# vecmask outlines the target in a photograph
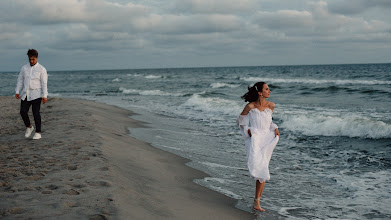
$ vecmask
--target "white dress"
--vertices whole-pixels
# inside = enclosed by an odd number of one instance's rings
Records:
[[[272,122],[272,110],[268,108],[262,111],[256,108],[251,109],[247,115],[239,115],[237,122],[240,127],[242,135],[245,141],[248,162],[247,163],[250,175],[261,182],[268,180],[270,180],[269,166],[269,162],[273,151],[277,144],[279,140],[279,136],[275,136],[275,129],[278,128],[277,125]],[[248,129],[250,129],[252,136],[250,137],[248,133]]]

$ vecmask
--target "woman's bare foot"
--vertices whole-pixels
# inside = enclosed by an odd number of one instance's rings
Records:
[[[260,198],[258,199],[254,199],[254,201],[253,210],[260,211],[267,211],[265,209],[261,208],[260,203]]]

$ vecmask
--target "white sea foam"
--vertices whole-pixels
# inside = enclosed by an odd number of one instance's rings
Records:
[[[353,194],[354,201],[348,199],[351,204],[359,205],[363,207],[368,206],[368,201],[372,201],[371,202],[370,206],[375,207],[379,210],[384,213],[389,213],[389,204],[391,204],[391,197],[387,196],[391,194],[391,189],[389,185],[391,181],[390,173],[388,170],[373,172],[367,172],[360,174],[356,176],[346,175],[342,172],[339,176],[337,173],[331,174],[328,177],[336,180],[338,185],[339,185],[343,188],[349,189]],[[378,198],[374,201],[373,198]]]
[[[226,168],[238,170],[242,169],[243,168],[228,166],[224,165],[215,163],[208,162],[204,161],[205,162],[200,162],[200,163],[213,168]]]
[[[235,101],[230,100],[214,97],[202,97],[200,92],[200,94],[193,94],[182,106],[186,107],[190,107],[194,109],[195,110],[216,115],[224,114],[227,115],[234,115],[239,114],[242,107],[238,105],[239,104]]]
[[[162,76],[158,75],[148,75],[144,77],[147,79],[155,79],[162,78]]]
[[[281,207],[279,211],[277,212],[281,215],[287,217],[289,217],[289,219],[298,219],[300,218],[296,218],[290,215],[289,210],[301,209],[300,208],[302,207]]]
[[[127,74],[127,76],[132,77],[140,77],[144,75],[140,74]]]
[[[288,111],[284,111],[281,118],[282,118],[283,122],[280,126],[289,130],[302,133],[309,136],[341,136],[378,139],[379,138],[391,138],[391,125],[384,122],[376,118],[371,118],[355,113],[332,111],[308,111],[304,110],[298,112]]]
[[[206,177],[203,179],[207,182],[217,182],[221,184],[225,184],[230,183],[228,184],[232,183],[236,183],[238,181],[234,181],[229,179],[218,178],[210,177]]]
[[[351,79],[347,80],[342,80],[320,79],[316,79],[298,78],[292,79],[280,78],[276,78],[254,77],[242,77],[241,80],[250,82],[254,82],[263,81],[269,83],[299,83],[304,84],[302,83],[309,84],[327,84],[346,85],[350,84],[357,85],[391,85],[391,81],[371,80],[355,80]]]
[[[177,93],[171,93],[159,90],[142,90],[132,89],[128,89],[121,87],[119,89],[122,93],[127,94],[143,95],[146,96],[183,96],[183,94]]]
[[[231,191],[218,186],[212,186],[214,185],[207,184],[207,187],[211,189],[227,196],[235,199],[242,199],[242,196],[240,196]],[[200,181],[195,180],[193,181],[199,184],[204,185],[205,185],[205,183],[201,183]]]
[[[63,96],[59,93],[49,93],[48,96],[51,97],[58,97]]]
[[[111,81],[113,82],[120,82],[122,80],[118,78],[116,78]]]
[[[166,145],[162,145],[160,146],[165,148],[174,150],[179,151],[183,151],[183,149],[174,147],[164,146]]]
[[[209,85],[213,88],[221,88],[225,87],[234,88],[241,86],[239,84],[235,84],[221,83],[212,83]]]

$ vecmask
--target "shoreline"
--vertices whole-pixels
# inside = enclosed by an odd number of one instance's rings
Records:
[[[194,183],[192,179],[203,178],[209,175],[185,165],[189,160],[154,147],[129,135],[128,127],[140,127],[143,123],[130,118],[132,112],[118,107],[86,100],[66,98],[49,98],[48,103],[41,106],[43,132],[41,140],[35,141],[24,138],[24,126],[19,114],[19,101],[12,97],[0,96],[5,115],[0,126],[0,148],[2,163],[0,182],[1,189],[0,216],[6,219],[22,218],[59,219],[75,218],[90,219],[134,219],[157,218],[184,219],[247,219],[254,218],[253,214],[235,208],[236,200]],[[32,115],[29,120],[34,121]]]

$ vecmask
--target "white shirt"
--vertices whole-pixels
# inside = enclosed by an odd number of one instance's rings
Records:
[[[27,96],[27,101],[34,100],[40,98],[47,98],[48,93],[47,86],[47,80],[48,78],[46,69],[41,65],[37,62],[33,67],[28,63],[22,67],[18,77],[16,88],[15,90],[16,94],[20,94],[21,99],[24,100]]]

